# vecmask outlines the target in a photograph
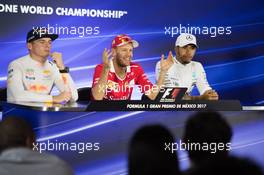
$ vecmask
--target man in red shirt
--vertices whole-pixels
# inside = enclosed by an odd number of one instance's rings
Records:
[[[101,100],[105,99],[110,100],[130,100],[134,85],[137,85],[141,91],[143,93],[148,96],[149,99],[154,100],[164,82],[166,72],[170,67],[173,63],[172,53],[170,52],[168,57],[165,61],[163,54],[161,60],[161,71],[156,85],[152,85],[152,84],[147,77],[144,72],[142,68],[139,64],[131,62],[133,55],[133,49],[139,46],[138,42],[132,39],[127,35],[123,34],[115,37],[115,38],[112,42],[112,51],[104,48],[103,57],[103,63],[96,66],[94,75],[93,79],[92,92],[93,99],[97,100]],[[108,58],[112,56],[111,60]]]

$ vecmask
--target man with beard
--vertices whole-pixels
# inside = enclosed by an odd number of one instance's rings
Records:
[[[165,77],[165,86],[170,87],[188,87],[187,92],[183,99],[188,100],[218,100],[218,95],[216,91],[211,88],[207,80],[205,70],[200,62],[192,61],[193,58],[197,49],[196,37],[193,34],[183,33],[178,36],[175,44],[175,48],[176,58],[173,58],[173,65],[169,69]],[[190,94],[195,85],[196,85],[201,96],[191,96]],[[156,78],[158,78],[160,74],[160,61],[156,65]]]
[[[50,34],[46,28],[39,28],[41,27],[30,30],[28,33],[26,41],[29,54],[13,61],[9,65],[8,69],[7,92],[7,101],[12,102],[43,102],[64,103],[70,101],[76,101],[78,97],[77,90],[71,77],[69,73],[69,69],[64,65],[61,53],[55,52],[51,53],[51,49],[52,41],[58,38],[58,34]],[[58,95],[49,95],[54,85],[55,85],[61,93]],[[49,55],[52,59],[52,61],[48,60]]]
[[[96,66],[94,75],[93,80],[92,91],[92,95],[94,100],[130,100],[134,85],[138,86],[142,93],[144,93],[149,99],[154,100],[163,84],[165,77],[167,71],[173,63],[171,52],[166,60],[164,60],[164,55],[162,55],[160,63],[161,67],[159,76],[157,81],[157,85],[153,85],[149,80],[145,74],[142,68],[139,64],[131,62],[133,55],[133,49],[139,46],[137,41],[133,40],[127,35],[123,34],[115,37],[115,38],[112,42],[112,51],[105,49],[103,53],[103,63]],[[112,55],[112,57],[109,61],[109,59]]]

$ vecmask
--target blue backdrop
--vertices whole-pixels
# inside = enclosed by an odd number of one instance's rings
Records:
[[[25,42],[26,33],[33,27],[41,26],[52,27],[50,31],[59,31],[61,37],[53,43],[53,51],[63,52],[64,61],[71,69],[71,73],[78,86],[91,86],[91,83],[95,65],[101,63],[101,56],[104,48],[109,48],[112,40],[116,34],[125,33],[130,35],[140,43],[140,47],[134,50],[134,61],[139,62],[153,83],[155,83],[154,72],[156,62],[160,59],[160,55],[174,49],[174,42],[180,32],[190,31],[197,36],[199,47],[194,60],[199,61],[204,65],[209,82],[219,93],[221,99],[239,99],[243,105],[260,105],[264,103],[264,94],[262,90],[264,86],[264,54],[264,37],[263,33],[264,25],[264,1],[259,0],[233,1],[212,1],[208,0],[188,2],[172,1],[152,1],[148,0],[142,1],[97,1],[93,0],[79,1],[68,0],[64,1],[53,1],[49,0],[43,1],[23,1],[1,0],[0,13],[1,28],[0,33],[0,86],[6,86],[7,67],[10,61],[27,54]],[[61,15],[61,9],[89,9],[90,16],[73,16],[69,14]],[[123,16],[103,17],[91,17],[96,14],[93,10],[110,10],[117,13],[121,12]],[[34,14],[34,8],[31,13],[22,13],[21,6],[43,6],[41,14]],[[16,14],[4,6],[17,5]],[[45,14],[48,8],[53,10],[51,15]],[[64,32],[59,27],[68,28],[68,33]],[[88,33],[83,33],[83,29],[87,29]],[[134,95],[135,100],[138,95]]]
[[[175,40],[180,32],[190,31],[197,36],[199,48],[193,60],[200,61],[204,66],[209,82],[213,88],[217,90],[221,99],[239,99],[243,105],[264,105],[264,34],[264,0],[229,1],[225,0],[219,0],[213,1],[209,0],[183,1],[165,0],[161,1],[151,0],[135,0],[131,1],[107,0],[66,0],[62,1],[56,0],[0,0],[0,19],[1,23],[0,32],[0,87],[6,86],[7,65],[13,60],[27,54],[25,38],[28,31],[34,27],[43,26],[57,28],[63,27],[69,33],[60,31],[60,37],[53,44],[53,51],[63,52],[64,63],[71,68],[71,74],[78,87],[91,86],[94,67],[101,62],[101,56],[104,48],[110,48],[112,39],[118,34],[125,33],[139,41],[140,47],[134,50],[134,61],[141,64],[151,81],[155,84],[155,64],[160,58],[161,54],[165,54],[174,49]],[[117,112],[74,114],[68,120],[64,119],[34,128],[40,136],[38,141],[44,141],[48,139],[62,141],[88,141],[101,141],[101,152],[92,152],[86,155],[75,153],[56,152],[71,164],[77,174],[126,174],[126,152],[128,141],[135,130],[143,124],[156,123],[162,123],[177,133],[174,128],[179,128],[180,133],[186,118],[191,113],[185,112],[139,112]],[[236,132],[233,142],[235,146],[234,152],[252,155],[263,164],[263,119],[249,124],[235,125]],[[62,7],[64,10],[77,9],[84,9],[91,16],[73,16],[69,14],[60,15]],[[234,116],[238,118],[244,114],[250,119],[251,113],[224,113],[228,118]],[[32,13],[22,13],[21,8],[26,6],[30,6]],[[106,16],[92,17],[97,14],[96,10],[103,11]],[[39,6],[42,14],[34,14],[35,6]],[[185,165],[186,155],[180,155],[180,161]],[[113,12],[112,18],[106,15]],[[138,98],[138,94],[134,94],[134,99]],[[52,14],[43,14],[51,12],[52,9]],[[83,33],[84,29],[88,32]],[[264,114],[260,113],[259,117]]]

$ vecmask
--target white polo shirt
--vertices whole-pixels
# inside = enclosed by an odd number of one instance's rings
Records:
[[[212,89],[209,84],[206,77],[206,74],[203,67],[201,63],[195,61],[191,61],[190,63],[185,65],[180,63],[177,59],[173,58],[174,62],[174,63],[170,68],[166,74],[165,79],[164,85],[167,87],[184,87],[188,88],[186,93],[191,93],[195,85],[196,85],[201,96],[206,90],[208,90]],[[155,69],[156,76],[156,80],[158,79],[160,71],[160,60],[156,65],[156,71]]]
[[[29,54],[13,61],[9,65],[8,69],[7,90],[7,101],[12,102],[16,101],[27,102],[52,102],[52,97],[50,94],[52,89],[54,85],[57,87],[60,92],[67,91],[71,91],[72,95],[71,101],[76,101],[78,97],[77,90],[71,77],[69,74],[61,74],[58,69],[56,65],[51,61],[47,60],[43,65],[36,61],[31,58]]]

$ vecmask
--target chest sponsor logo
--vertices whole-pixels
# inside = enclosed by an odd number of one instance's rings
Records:
[[[50,70],[43,70],[43,80],[50,80],[51,78],[51,74]]]
[[[29,91],[38,92],[43,92],[48,91],[48,90],[47,86],[46,86],[39,84],[33,84],[35,85],[30,85],[28,89]]]
[[[34,80],[37,79],[33,76],[27,76],[26,74],[25,78],[29,80]]]
[[[25,78],[28,80],[35,80],[36,78],[34,75],[34,69],[29,69],[31,68],[25,70]]]
[[[26,69],[25,74],[27,76],[34,76],[34,69]]]

